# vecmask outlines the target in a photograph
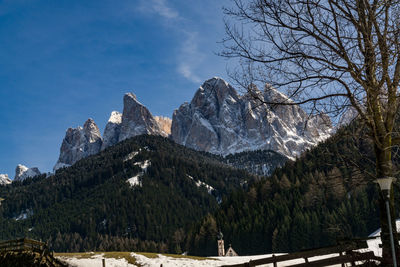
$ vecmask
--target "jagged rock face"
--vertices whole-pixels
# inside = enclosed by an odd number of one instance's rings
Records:
[[[11,184],[12,182],[12,181],[8,176],[8,174],[0,174],[0,185],[4,185]]]
[[[176,142],[195,149],[225,155],[240,152],[260,149],[265,150],[273,150],[293,159],[306,149],[329,137],[331,132],[331,124],[328,116],[310,117],[297,105],[273,106],[261,104],[248,95],[240,96],[233,87],[220,78],[214,78],[207,81],[199,88],[190,104],[185,102],[179,109],[174,111],[171,132],[172,139]],[[268,88],[263,92],[256,92],[263,101],[270,102],[280,100],[290,101],[285,95],[272,88]]]
[[[53,169],[55,170],[62,167],[74,164],[77,161],[83,158],[100,152],[102,144],[102,138],[99,129],[95,123],[92,119],[88,119],[85,123],[83,127],[69,128],[67,131],[60,150],[60,156],[57,163]]]
[[[119,139],[121,128],[122,119],[122,115],[121,113],[117,111],[113,111],[111,114],[107,124],[104,131],[103,138],[103,142],[101,150],[105,150],[104,149],[117,143]]]
[[[21,181],[29,177],[33,177],[37,175],[40,175],[41,173],[38,168],[34,167],[33,168],[29,168],[23,165],[19,164],[20,165],[17,165],[15,173],[14,181]]]
[[[161,135],[166,135],[160,128],[157,122],[152,115],[148,109],[137,100],[135,95],[131,93],[127,93],[124,97],[124,108],[122,116],[121,128],[119,138],[118,140],[121,141],[134,136],[142,134]]]
[[[163,136],[169,136],[171,134],[171,130],[172,120],[170,118],[161,116],[156,116],[154,117],[158,124],[160,128],[164,133]]]

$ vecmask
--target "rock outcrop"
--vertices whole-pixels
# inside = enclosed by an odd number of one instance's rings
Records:
[[[59,159],[53,169],[54,171],[60,168],[69,166],[73,164],[77,161],[83,158],[97,153],[106,148],[126,139],[137,135],[144,134],[167,136],[170,134],[171,124],[171,119],[163,117],[154,117],[146,107],[137,100],[136,96],[132,93],[127,93],[124,97],[124,105],[123,114],[117,111],[113,111],[104,130],[103,139],[96,124],[92,119],[88,119],[85,123],[83,127],[71,128],[67,130],[66,134],[61,146]]]
[[[136,96],[132,93],[127,93],[124,97],[124,108],[122,116],[121,128],[119,137],[119,141],[121,141],[134,136],[142,134],[159,135],[167,136],[161,129],[159,125],[153,116],[148,109],[137,100]]]
[[[156,116],[154,117],[157,122],[158,123],[160,128],[163,132],[164,133],[160,135],[166,136],[169,136],[171,134],[171,130],[172,120],[170,118],[161,116]]]
[[[19,164],[18,164],[16,168],[15,173],[14,181],[21,181],[29,177],[33,177],[41,174],[41,173],[37,167],[35,167],[29,168],[23,165]]]
[[[102,144],[102,138],[98,127],[92,119],[88,119],[85,123],[83,127],[71,128],[67,130],[66,134],[61,146],[59,159],[54,167],[54,171],[61,167],[69,166],[73,164],[77,161],[83,158],[97,153],[101,150]]]
[[[103,138],[103,142],[101,150],[105,150],[104,149],[117,143],[119,140],[120,133],[121,129],[122,115],[121,113],[117,111],[113,111],[111,114],[107,124],[104,131]]]
[[[12,181],[8,176],[8,174],[0,174],[0,185],[7,185],[12,183]]]
[[[319,116],[311,117],[297,105],[272,105],[263,104],[247,94],[243,96],[239,95],[235,89],[221,78],[212,78],[204,83],[198,90],[190,103],[184,103],[179,109],[174,111],[171,130],[171,137],[176,142],[194,149],[219,154],[226,155],[244,151],[256,150],[258,149],[275,151],[291,159],[295,158],[308,148],[329,137],[332,130],[331,124],[328,116]],[[263,92],[259,90],[255,92],[263,102],[291,101],[285,95],[274,89],[268,87]]]

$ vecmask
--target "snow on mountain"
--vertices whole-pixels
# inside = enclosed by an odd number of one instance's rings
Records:
[[[282,154],[290,159],[294,159],[307,149],[326,139],[331,135],[332,129],[329,117],[324,115],[311,117],[297,105],[277,105],[273,106],[261,103],[248,94],[242,96],[230,85],[222,79],[215,77],[205,82],[198,90],[190,103],[183,103],[179,109],[174,111],[171,134],[173,140],[178,143],[194,149],[224,155],[240,152],[260,149],[265,150],[272,150]],[[267,87],[264,91],[255,91],[264,102],[291,101],[283,94],[271,87]]]
[[[197,187],[199,187],[204,186],[207,190],[207,191],[210,195],[215,189],[211,186],[207,184],[206,183],[199,180],[196,180],[191,176],[187,174],[187,177],[194,181]]]
[[[33,177],[37,175],[40,175],[41,173],[38,168],[34,167],[33,168],[29,168],[23,165],[19,164],[18,164],[16,168],[15,174],[14,181],[21,181],[29,177]]]
[[[65,138],[63,140],[62,145],[60,149],[60,155],[58,160],[56,164],[53,169],[54,171],[58,168],[73,164],[77,161],[83,158],[97,153],[100,151],[102,144],[102,138],[98,127],[93,120],[94,119],[89,118],[84,124],[83,128],[79,126],[76,128],[69,128],[66,132]]]
[[[137,100],[136,96],[132,93],[125,93],[123,103],[124,104],[123,113],[116,111],[112,111],[102,137],[97,126],[93,120],[89,119],[85,122],[84,127],[70,128],[67,131],[61,147],[59,159],[53,169],[54,171],[60,168],[69,166],[73,164],[77,161],[83,158],[97,153],[104,149],[130,137],[142,134],[148,134],[166,136],[170,135],[171,119],[164,117],[154,117],[146,107]]]
[[[139,153],[138,151],[134,151],[130,153],[124,158],[124,162],[131,160]]]
[[[146,160],[142,162],[135,162],[134,165],[137,165],[143,170],[134,176],[126,180],[126,182],[130,184],[131,187],[139,186],[143,185],[142,184],[140,179],[146,171],[147,169],[151,164],[150,160]]]
[[[21,210],[20,214],[14,217],[14,220],[18,221],[27,219],[28,218],[33,215],[33,211],[29,209],[27,209],[22,211]]]
[[[12,182],[12,181],[8,176],[8,174],[0,174],[0,185],[4,185],[11,184]]]
[[[124,106],[123,113],[116,111],[112,112],[104,131],[102,150],[119,142],[131,137],[142,134],[151,134],[155,135],[168,136],[170,133],[171,119],[164,117],[154,117],[146,107],[137,100],[136,96],[132,93],[126,93],[123,100]]]
[[[107,124],[104,131],[103,138],[103,143],[101,149],[102,150],[117,143],[118,142],[121,129],[122,117],[122,113],[121,113],[117,111],[113,111],[111,114]]]

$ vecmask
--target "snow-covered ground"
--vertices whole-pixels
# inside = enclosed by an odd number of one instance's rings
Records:
[[[103,256],[101,255],[95,255],[90,258],[85,258],[63,257],[59,257],[59,260],[60,259],[67,263],[72,267],[103,267],[102,262]],[[107,267],[133,267],[137,265],[130,264],[124,259],[105,258],[106,266]]]
[[[106,267],[130,267],[134,266],[151,267],[161,267],[172,267],[178,266],[187,267],[203,267],[207,266],[214,267],[225,265],[235,264],[248,262],[251,260],[266,258],[271,257],[272,254],[259,255],[253,256],[221,257],[211,257],[207,259],[201,260],[186,258],[175,258],[159,254],[158,257],[147,257],[140,254],[132,253],[130,254],[136,258],[136,265],[130,264],[124,259],[105,258]],[[101,255],[96,255],[90,258],[59,257],[73,267],[101,267],[103,256]],[[278,264],[278,266],[286,266],[300,263],[304,263],[304,259],[299,259],[295,260],[287,261]],[[319,257],[315,257],[308,259],[311,261],[337,256],[336,254],[334,255],[327,255]],[[273,263],[259,266],[265,266],[272,267]],[[333,265],[339,267],[342,265]]]
[[[161,267],[159,266],[168,267],[180,266],[185,267],[198,267],[207,266],[214,267],[224,265],[243,263],[248,262],[252,260],[271,257],[272,254],[249,256],[225,257],[210,257],[203,260],[199,260],[188,258],[179,258],[171,257],[159,254],[158,257],[147,257],[143,255],[132,252],[131,255],[136,259],[136,263],[138,266],[149,267]],[[103,255],[95,255],[89,258],[59,257],[74,267],[101,267],[102,263]],[[106,258],[106,267],[132,267],[137,265],[130,264],[124,259],[120,259]],[[373,251],[376,256],[381,256],[382,251],[379,245],[381,242],[379,237],[368,241],[369,249],[365,249],[362,251]],[[286,266],[304,262],[304,258],[295,260],[288,261],[278,264],[278,266]],[[336,254],[335,254],[318,257],[309,258],[309,261],[313,261],[325,258],[339,256]],[[379,236],[380,234],[380,229],[371,234],[370,237]],[[397,222],[397,229],[400,229],[400,218]],[[273,266],[272,264],[262,265],[263,266]],[[342,265],[334,265],[338,267]]]
[[[378,246],[382,243],[379,237],[380,235],[381,229],[378,229],[369,236],[370,237],[378,237],[367,241],[369,248],[369,250],[374,251],[375,256],[381,256],[382,254],[382,249]],[[397,219],[396,223],[397,231],[400,232],[400,219]]]

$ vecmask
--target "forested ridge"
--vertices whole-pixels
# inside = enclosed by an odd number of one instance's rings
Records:
[[[44,175],[40,176],[0,188],[0,197],[5,198],[0,207],[0,238],[4,240],[25,236],[46,241],[54,251],[116,250],[179,252],[183,249],[187,226],[197,221],[217,209],[219,201],[234,190],[252,183],[257,177],[242,170],[237,170],[222,163],[220,157],[205,153],[197,152],[174,143],[168,139],[156,136],[138,136],[120,143],[96,155],[83,159],[71,167],[58,170],[55,175],[48,177]],[[139,174],[141,185],[131,186],[126,180]],[[148,168],[142,171],[140,164],[146,161],[150,162]],[[216,189],[210,191],[207,185]]]
[[[199,255],[210,255],[219,230],[223,231],[225,243],[231,244],[239,255],[262,254],[273,252],[289,252],[335,244],[337,240],[367,236],[379,227],[378,192],[378,186],[373,182],[374,176],[374,162],[372,146],[365,132],[360,129],[359,125],[355,124],[350,127],[339,130],[336,135],[307,152],[294,162],[289,161],[281,168],[276,169],[271,176],[255,183],[245,190],[237,190],[221,203],[219,208],[213,215],[209,215],[191,229],[187,241],[187,246],[189,253]],[[399,203],[399,182],[395,183],[396,203]],[[398,155],[394,153],[397,164],[399,160]],[[399,205],[397,205],[397,215],[399,215]]]

